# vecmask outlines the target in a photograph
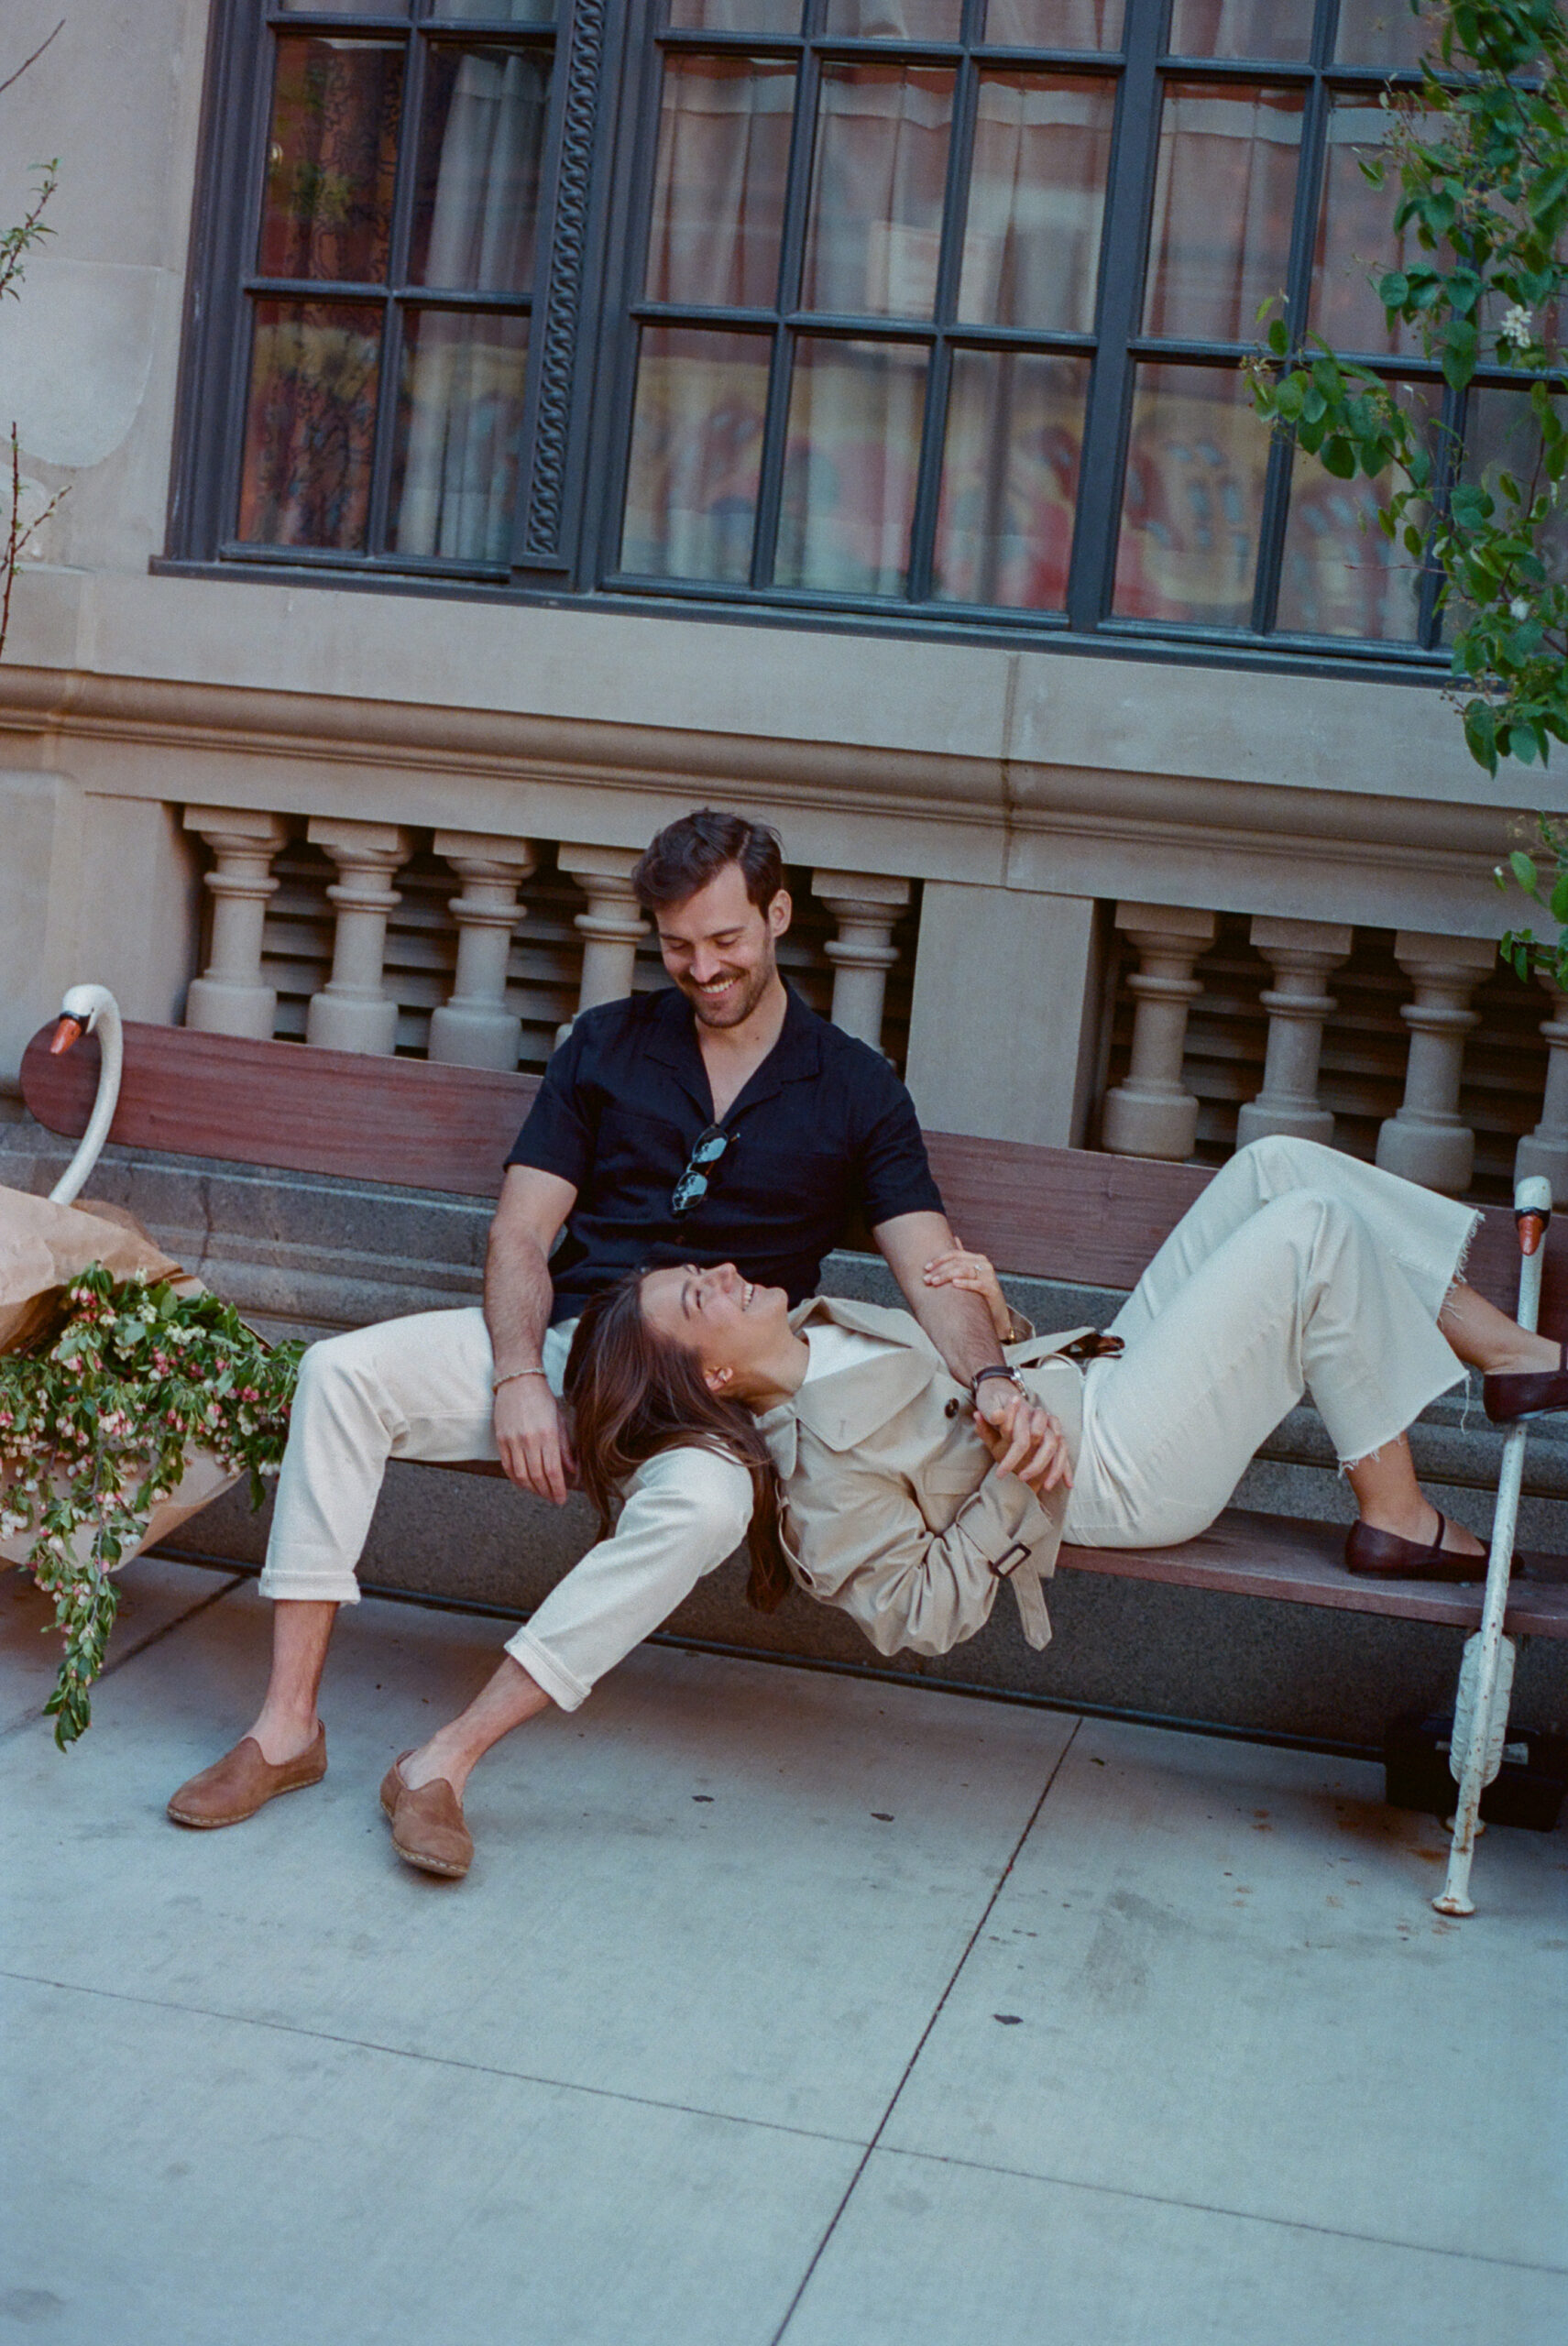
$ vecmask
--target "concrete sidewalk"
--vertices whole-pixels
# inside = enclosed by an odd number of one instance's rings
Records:
[[[127,1601],[89,1737],[62,1758],[36,1711],[55,1666],[36,1592],[0,1578],[5,2167],[0,2209],[0,2336],[78,2346],[1554,2346],[1568,2334],[1567,1836],[1493,1831],[1480,1847],[1475,1921],[1439,1920],[1440,1828],[1382,1807],[1380,1771],[1352,1763],[665,1649],[641,1649],[574,1719],[551,1714],[495,1754],[469,1790],[478,1858],[461,1887],[412,1874],[393,1857],[375,1792],[385,1764],[488,1672],[499,1628],[474,1617],[370,1601],[342,1619],[323,1705],[333,1759],[326,1782],[222,1834],[181,1833],[161,1815],[168,1792],[231,1741],[255,1705],[267,1615],[249,1581],[145,1561],[127,1573]]]

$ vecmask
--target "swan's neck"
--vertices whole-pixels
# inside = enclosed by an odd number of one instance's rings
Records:
[[[100,1076],[93,1111],[82,1138],[68,1168],[49,1193],[50,1201],[68,1205],[77,1197],[91,1174],[107,1137],[117,1105],[123,1062],[121,1023],[118,1014],[106,1011],[101,1013],[94,1030],[98,1038],[101,1055]]]

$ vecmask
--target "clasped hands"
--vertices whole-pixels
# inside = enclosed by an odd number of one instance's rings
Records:
[[[1071,1488],[1072,1475],[1067,1436],[1058,1420],[1026,1393],[1000,1377],[987,1378],[981,1387],[974,1412],[974,1425],[998,1472],[1014,1474],[1038,1495],[1060,1485]],[[999,1343],[1005,1343],[1013,1335],[1013,1317],[989,1257],[963,1248],[960,1242],[952,1252],[927,1264],[924,1276],[927,1286],[950,1285],[980,1296],[987,1306]]]

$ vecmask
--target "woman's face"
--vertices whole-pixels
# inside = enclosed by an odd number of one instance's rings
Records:
[[[783,1288],[763,1286],[745,1280],[731,1263],[712,1268],[682,1266],[650,1272],[641,1282],[641,1299],[644,1319],[668,1339],[696,1354],[710,1388],[741,1397],[752,1372],[775,1354],[788,1328],[788,1296]]]

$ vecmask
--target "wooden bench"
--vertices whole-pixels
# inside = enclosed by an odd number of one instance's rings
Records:
[[[403,1059],[374,1058],[128,1023],[125,1031],[125,1072],[111,1139],[126,1146],[480,1197],[495,1195],[500,1166],[537,1088],[537,1079]],[[956,1226],[1006,1273],[1127,1289],[1211,1175],[1191,1166],[934,1134],[927,1135],[933,1168]],[[1482,1586],[1354,1579],[1342,1567],[1343,1530],[1333,1526],[1230,1510],[1202,1537],[1174,1548],[1116,1551],[1063,1548],[1060,1568],[1475,1629],[1481,1616]],[[34,1037],[22,1062],[22,1092],[35,1118],[49,1131],[74,1139],[84,1130],[97,1085],[97,1047],[90,1040],[61,1058],[48,1055],[52,1025]],[[1466,1276],[1509,1311],[1517,1297],[1519,1254],[1511,1212],[1488,1209],[1471,1251]],[[1568,1638],[1568,1585],[1525,1583],[1513,1587],[1506,1624],[1508,1634]],[[1557,1223],[1548,1239],[1541,1325],[1568,1333],[1568,1244]]]

